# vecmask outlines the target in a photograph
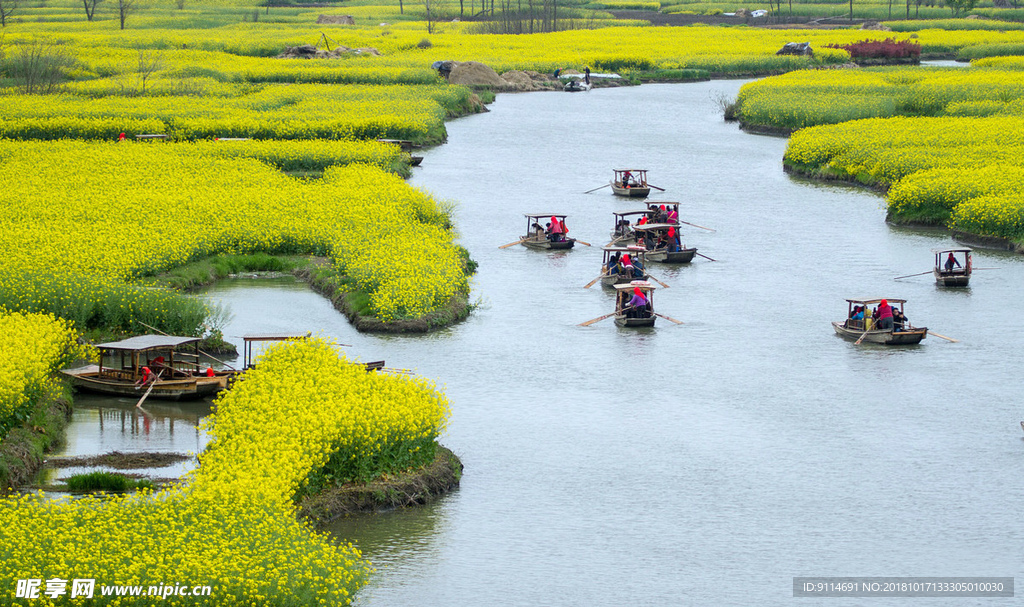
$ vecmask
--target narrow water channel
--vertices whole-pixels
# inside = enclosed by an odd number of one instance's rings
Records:
[[[785,139],[747,135],[722,121],[717,96],[735,97],[741,81],[499,96],[489,112],[449,122],[449,143],[428,152],[412,183],[456,203],[461,240],[480,264],[472,289],[481,307],[463,324],[424,337],[359,335],[325,300],[292,280],[220,282],[207,295],[231,306],[235,315],[224,332],[235,339],[248,332],[309,330],[351,345],[351,354],[436,378],[452,401],[452,419],[442,442],[461,456],[466,466],[461,488],[430,507],[345,519],[333,531],[357,543],[379,571],[357,599],[357,605],[663,605],[790,604],[793,576],[1023,576],[1020,503],[1024,494],[1021,324],[1018,315],[1024,261],[998,252],[978,251],[974,265],[1000,269],[975,273],[970,290],[941,290],[926,276],[894,282],[893,277],[931,269],[931,248],[952,243],[944,231],[897,229],[884,224],[884,201],[870,191],[793,180],[781,171]],[[600,249],[581,247],[564,254],[497,248],[524,233],[524,213],[567,213],[571,234],[598,246],[608,240],[613,211],[639,206],[604,190],[582,194],[609,181],[612,168],[648,168],[651,183],[666,189],[651,200],[679,201],[681,219],[717,230],[686,229],[684,240],[712,258],[681,267],[651,265],[654,275],[672,286],[655,294],[658,311],[685,322],[681,327],[660,320],[653,330],[624,330],[607,321],[580,328],[577,323],[610,312],[613,298],[599,287],[581,288],[599,273]],[[961,341],[953,344],[930,336],[917,347],[856,346],[835,336],[829,322],[845,317],[847,297],[906,297],[910,321]],[[832,599],[837,606],[858,604],[856,599]]]

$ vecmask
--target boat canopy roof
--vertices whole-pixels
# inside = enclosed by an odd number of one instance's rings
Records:
[[[652,223],[642,225],[638,225],[633,227],[634,231],[655,230],[667,230],[670,228],[679,228],[675,224],[659,223],[652,224]]]
[[[568,216],[566,214],[550,213],[536,213],[532,214],[524,214],[525,217],[530,218],[540,218],[549,217],[564,218]]]
[[[636,210],[617,212],[613,212],[613,215],[618,216],[645,215],[649,215],[653,214],[653,210],[649,209],[645,209],[643,210]]]
[[[643,291],[652,291],[656,287],[647,281],[637,280],[629,283],[614,285],[614,288],[619,291],[626,290],[631,290],[635,288],[639,288]]]
[[[938,254],[949,252],[955,252],[953,253],[962,252],[973,252],[973,248],[962,246],[958,247],[954,247],[938,248],[932,249],[932,252]]]
[[[894,303],[903,304],[907,301],[905,299],[893,298],[877,298],[873,299],[847,299],[848,302],[852,304],[857,304],[872,305],[880,303],[884,299],[889,303]]]
[[[309,331],[304,333],[256,333],[243,335],[242,338],[245,342],[262,341],[281,341],[293,339],[304,339],[310,337],[311,333]]]
[[[645,169],[612,169],[617,173],[630,172],[641,173],[645,173],[648,171]]]
[[[105,350],[126,351],[142,351],[158,349],[173,349],[181,345],[186,344],[199,342],[201,338],[193,337],[184,337],[149,334],[135,337],[115,342],[109,342],[95,345],[95,347]]]
[[[645,253],[647,252],[645,248],[641,246],[637,245],[632,245],[624,247],[604,247],[602,251],[608,252],[641,253]]]

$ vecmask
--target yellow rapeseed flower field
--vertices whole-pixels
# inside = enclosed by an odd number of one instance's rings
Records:
[[[113,498],[88,498],[62,502],[44,501],[32,495],[0,500],[0,578],[12,586],[17,579],[96,579],[95,605],[139,604],[139,600],[98,596],[100,584],[150,585],[169,583],[212,586],[210,596],[142,600],[144,604],[181,605],[348,605],[371,571],[356,549],[315,531],[297,518],[291,497],[310,472],[323,465],[332,450],[388,472],[423,463],[426,443],[432,444],[445,427],[449,405],[441,392],[422,380],[366,372],[363,366],[339,357],[330,343],[319,340],[280,344],[261,357],[260,364],[220,398],[207,426],[214,440],[200,457],[202,464],[183,484],[161,492]],[[12,315],[0,317],[0,326],[14,326],[25,319]],[[43,598],[33,604],[62,605],[66,598]],[[21,348],[31,347],[32,334],[22,332]]]

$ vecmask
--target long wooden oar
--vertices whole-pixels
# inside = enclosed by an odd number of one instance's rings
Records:
[[[661,188],[648,183],[647,186],[650,187],[651,187],[660,191],[667,191],[663,188]]]
[[[654,313],[654,315],[660,317],[677,324],[686,324],[681,321],[672,318],[662,314],[658,313]]]
[[[142,404],[146,399],[152,391],[156,384],[156,380],[150,384],[150,386],[141,399],[137,402],[136,407],[141,409]]]
[[[923,275],[932,273],[932,270],[929,270],[929,271],[917,273],[918,274],[913,274],[894,278],[894,280]]]
[[[680,220],[676,220],[680,223],[681,223],[714,232],[716,232],[716,230],[711,228],[709,228],[688,222]]]
[[[650,279],[655,281],[656,282],[664,288],[669,288],[671,287],[667,284],[654,277],[648,273],[647,275]]]
[[[695,254],[707,259],[711,261],[718,261],[705,255],[698,253],[700,252],[695,252]]]
[[[594,245],[587,242],[581,240],[577,238],[577,239],[574,240],[579,243],[589,247]]]
[[[498,247],[500,249],[504,249],[521,243],[528,239],[527,238],[523,238],[514,242],[503,245]]]
[[[603,277],[607,275],[608,273],[607,268],[603,273],[591,281],[586,285],[582,288],[588,288],[592,287],[595,283]]]
[[[593,192],[606,187],[610,187],[611,183],[604,185],[585,192],[583,193],[585,194]]]
[[[860,345],[867,335],[868,335],[869,331],[865,331],[855,342],[855,345]]]
[[[588,326],[597,322],[608,318],[615,315],[617,313],[613,312],[614,313],[607,314],[594,319],[589,320],[579,324],[578,326]]]
[[[941,338],[954,343],[959,343],[959,340],[954,339],[949,337],[938,334],[930,330],[929,329],[928,334]]]

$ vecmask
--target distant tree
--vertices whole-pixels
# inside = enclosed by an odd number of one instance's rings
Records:
[[[138,50],[138,61],[136,71],[140,85],[139,90],[139,95],[145,95],[148,82],[154,72],[162,68],[162,59],[152,51],[140,47]]]
[[[6,27],[6,22],[11,15],[18,7],[18,0],[0,0],[0,27]]]
[[[118,0],[118,10],[120,22],[120,29],[125,30],[125,23],[128,15],[136,11],[138,7],[137,0]]]
[[[977,0],[946,0],[946,4],[950,7],[954,18],[964,16],[976,7],[977,3]]]
[[[12,54],[8,63],[8,70],[16,85],[24,94],[43,94],[56,92],[67,78],[66,72],[75,65],[75,60],[67,48],[61,45],[36,42],[20,44]]]
[[[83,0],[86,15],[88,21],[93,21],[94,16],[95,12],[97,6],[101,0]]]

